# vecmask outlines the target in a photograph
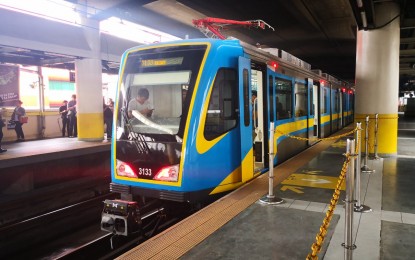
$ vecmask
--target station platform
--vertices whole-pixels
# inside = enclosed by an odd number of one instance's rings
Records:
[[[8,151],[0,154],[0,172],[2,168],[4,168],[48,161],[56,159],[63,159],[69,157],[77,156],[100,152],[110,151],[110,142],[106,141],[98,142],[90,142],[80,141],[76,138],[50,138],[52,139],[28,140],[24,142],[2,142],[2,148]]]
[[[90,142],[80,141],[75,138],[55,138],[51,139],[33,140],[23,142],[3,143],[2,148],[8,151],[0,154],[0,199],[16,195],[25,194],[29,192],[82,177],[91,176],[98,176],[109,175],[110,171],[110,156],[111,142],[106,141],[96,142]]]
[[[274,194],[285,202],[277,205],[264,204],[260,201],[268,192],[268,172],[203,209],[172,227],[122,255],[117,259],[306,259],[328,209],[331,198],[345,159],[346,143],[347,136],[336,140],[322,141],[298,155],[274,168]],[[401,117],[399,121],[398,132],[398,152],[397,156],[368,161],[368,166],[374,173],[361,173],[361,204],[371,207],[372,211],[367,213],[353,213],[353,244],[357,247],[353,251],[353,259],[412,259],[415,254],[415,194],[415,176],[413,172],[415,168],[415,120]],[[345,196],[344,185],[321,250],[318,259],[343,259],[345,250],[343,246],[345,225],[344,206],[343,200]],[[350,131],[355,127],[350,126],[337,134]]]

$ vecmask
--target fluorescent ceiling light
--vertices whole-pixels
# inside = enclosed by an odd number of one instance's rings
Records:
[[[16,0],[0,0],[0,8],[8,9],[14,11],[23,13],[34,16],[65,23],[73,25],[79,25],[81,22],[80,13],[76,11],[76,5],[62,0],[32,0],[28,1]]]
[[[180,40],[180,38],[174,36],[163,32],[159,31],[140,25],[115,17],[112,17],[100,22],[100,28],[101,32],[105,33],[121,38],[133,41],[140,43],[146,43],[163,42],[176,40]]]

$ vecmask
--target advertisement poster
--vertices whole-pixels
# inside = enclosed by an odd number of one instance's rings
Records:
[[[15,106],[16,102],[15,101],[19,99],[19,67],[17,66],[0,65],[0,97],[1,97],[3,101],[1,105],[2,106]]]

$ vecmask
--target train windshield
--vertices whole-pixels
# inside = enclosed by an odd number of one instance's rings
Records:
[[[120,114],[118,118],[118,125],[127,132],[147,135],[145,134],[156,135],[160,134],[167,135],[176,135],[182,138],[191,96],[201,65],[206,49],[206,45],[182,45],[178,46],[173,46],[147,49],[129,53],[127,58],[122,76],[122,83],[119,98]]]

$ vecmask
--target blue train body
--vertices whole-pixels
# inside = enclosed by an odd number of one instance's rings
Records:
[[[325,137],[352,122],[353,110],[353,91],[340,81],[331,81],[326,77],[285,60],[281,55],[271,54],[235,40],[198,39],[147,45],[127,50],[122,57],[117,98],[112,148],[112,177],[111,190],[130,200],[136,200],[141,197],[182,202],[196,202],[235,189],[268,169],[268,143],[270,122],[274,122],[277,131],[273,141],[276,153],[273,165],[280,163],[313,144],[320,138]],[[139,99],[140,89],[147,89],[149,97],[144,103],[131,105]],[[308,138],[308,142],[285,137],[282,133]],[[140,110],[144,105],[154,111],[151,116],[142,114]],[[253,91],[257,93],[257,99],[252,99]]]

